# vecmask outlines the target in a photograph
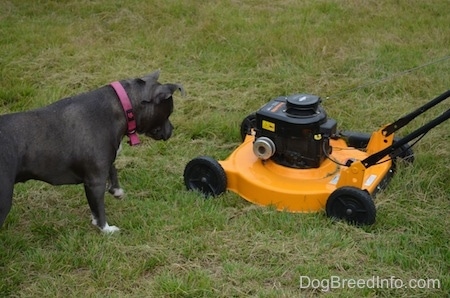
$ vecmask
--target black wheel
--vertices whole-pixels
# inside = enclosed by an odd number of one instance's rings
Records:
[[[413,163],[415,158],[414,156],[414,152],[410,145],[406,143],[406,144],[403,145],[391,154],[391,155],[393,158],[397,157],[408,163],[412,164]],[[394,142],[395,144],[395,139]]]
[[[376,210],[375,205],[369,193],[363,190],[353,187],[342,187],[335,190],[328,199],[326,205],[326,212],[327,216],[335,219],[344,220],[352,224],[359,225],[370,225],[375,222],[376,214]]]
[[[249,115],[242,121],[240,129],[241,137],[241,139],[243,142],[246,136],[251,134],[251,130],[256,128],[256,113],[253,113]]]
[[[226,173],[220,164],[213,158],[205,156],[201,156],[193,159],[186,165],[184,172],[184,181],[188,190],[194,190],[199,191],[207,197],[215,197],[226,191],[227,182]]]

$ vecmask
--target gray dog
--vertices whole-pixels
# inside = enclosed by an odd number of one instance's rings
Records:
[[[168,118],[173,110],[173,93],[178,89],[184,94],[183,86],[176,84],[161,84],[157,82],[160,72],[154,72],[148,76],[116,82],[93,91],[60,100],[48,106],[30,111],[4,115],[0,116],[0,228],[11,208],[14,184],[32,179],[44,181],[53,185],[72,184],[84,184],[85,193],[92,213],[92,223],[105,232],[110,233],[120,230],[116,227],[107,224],[105,212],[104,197],[107,181],[111,182],[108,191],[118,198],[122,196],[123,192],[118,183],[117,172],[113,164],[122,140],[127,135],[132,146],[140,142],[136,133],[141,133],[156,140],[166,140],[171,136],[173,127]]]

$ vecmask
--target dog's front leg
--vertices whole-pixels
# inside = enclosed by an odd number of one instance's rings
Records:
[[[124,191],[120,186],[118,179],[118,175],[117,170],[114,164],[114,163],[110,166],[109,173],[109,185],[108,192],[113,195],[116,199],[122,199],[124,196]],[[119,144],[116,154],[117,157],[122,150],[122,144]]]
[[[105,181],[103,178],[102,182],[85,182],[84,186],[87,199],[91,210],[92,216],[92,224],[96,225],[102,232],[109,233],[113,233],[120,230],[115,226],[109,226],[106,220],[105,208],[104,201],[104,197]]]

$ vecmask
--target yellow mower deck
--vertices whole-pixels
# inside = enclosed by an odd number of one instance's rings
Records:
[[[326,159],[319,168],[309,169],[297,169],[281,166],[270,160],[264,161],[255,156],[252,149],[254,136],[248,135],[240,146],[225,160],[219,162],[226,174],[227,180],[227,189],[236,193],[251,203],[266,206],[274,206],[277,210],[293,212],[316,212],[324,210],[328,197],[338,188],[344,186],[352,186],[373,194],[391,170],[392,162],[388,156],[378,164],[367,169],[358,161],[354,162],[348,167],[338,164],[345,164],[349,159],[358,160],[363,160],[372,153],[392,144],[393,136],[388,138],[381,137],[375,132],[372,136],[366,152],[348,146],[343,139],[329,140],[333,149],[330,158],[334,160]]]

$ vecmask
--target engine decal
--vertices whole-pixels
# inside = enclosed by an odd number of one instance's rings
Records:
[[[262,127],[263,129],[271,131],[271,132],[275,132],[275,123],[264,120],[262,120]]]
[[[281,102],[275,105],[275,106],[270,108],[270,112],[274,113],[277,112],[280,108],[285,106],[285,103],[283,102]]]

